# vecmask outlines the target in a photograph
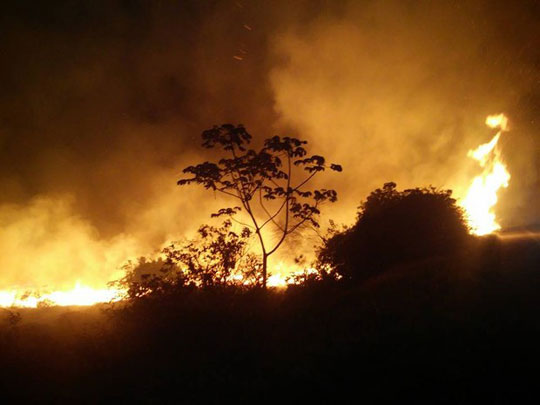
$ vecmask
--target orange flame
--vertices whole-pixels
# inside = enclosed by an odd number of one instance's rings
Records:
[[[4,290],[0,290],[0,307],[18,307],[35,308],[41,306],[88,306],[100,303],[116,301],[120,300],[123,292],[116,289],[96,289],[83,285],[77,281],[73,289],[61,291],[55,291],[43,294],[38,291],[18,290],[20,289]]]
[[[508,119],[503,113],[496,115],[491,115],[486,118],[486,124],[491,128],[498,128],[497,134],[487,143],[480,145],[476,149],[468,151],[468,156],[476,160],[483,169],[482,173],[474,178],[469,188],[465,197],[461,202],[462,207],[465,209],[468,222],[472,233],[478,235],[485,235],[493,232],[501,228],[497,221],[493,210],[498,200],[498,193],[500,189],[508,187],[509,181],[511,177],[504,163],[501,158],[501,153],[498,146],[498,142],[503,132],[507,131]]]

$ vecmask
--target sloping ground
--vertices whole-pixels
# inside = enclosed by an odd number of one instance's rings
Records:
[[[20,402],[34,401],[65,403],[128,402],[221,403],[228,399],[237,402],[335,402],[345,394],[355,402],[389,399],[404,402],[456,403],[467,402],[514,403],[526,396],[529,402],[536,395],[537,381],[540,299],[540,246],[534,238],[491,238],[482,238],[467,251],[456,257],[432,259],[399,267],[362,285],[315,283],[267,294],[257,291],[219,290],[185,293],[161,301],[140,302],[131,309],[115,312],[113,317],[99,316],[97,312],[72,310],[65,315],[49,312],[49,322],[23,321],[15,326],[5,326],[0,336],[0,379],[4,395]]]

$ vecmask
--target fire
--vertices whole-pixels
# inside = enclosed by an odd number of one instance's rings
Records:
[[[269,276],[266,284],[270,287],[282,288],[287,286],[287,279],[285,275],[287,271],[287,267],[283,261],[280,261],[274,265],[272,270]]]
[[[86,286],[77,281],[75,285],[71,290],[57,291],[46,293],[40,293],[39,291],[17,290],[18,289],[0,291],[0,307],[18,307],[35,308],[39,306],[89,306],[95,304],[120,300],[122,295],[122,291],[115,289],[97,289]]]
[[[66,290],[60,290],[49,292],[43,292],[39,290],[32,290],[16,288],[7,290],[0,290],[0,308],[8,308],[12,307],[25,308],[37,308],[43,306],[89,306],[101,303],[105,303],[114,302],[122,300],[125,295],[125,291],[112,288],[106,288],[102,289],[85,286],[81,282],[77,281],[72,289]],[[298,271],[285,274],[286,270],[284,264],[280,262],[275,268],[276,272],[269,277],[268,282],[268,287],[282,288],[294,282],[290,276],[296,274],[304,274],[306,270],[302,272]],[[242,275],[235,275],[234,280],[241,283],[243,278]],[[307,269],[308,273],[316,272],[314,269]]]
[[[483,169],[482,173],[474,178],[469,188],[465,197],[460,203],[465,210],[472,234],[483,235],[488,234],[500,229],[500,225],[497,223],[495,214],[493,210],[498,200],[498,191],[502,188],[508,187],[509,181],[511,176],[501,158],[501,152],[498,146],[498,142],[503,132],[507,132],[508,118],[503,114],[491,115],[486,118],[486,124],[491,128],[498,128],[497,134],[488,142],[479,146],[475,149],[468,152],[468,156],[476,160]]]
[[[316,275],[320,273],[315,268],[311,267],[304,268],[300,266],[291,264],[287,265],[281,261],[275,265],[267,283],[268,287],[282,288],[299,283],[301,279],[312,275]]]

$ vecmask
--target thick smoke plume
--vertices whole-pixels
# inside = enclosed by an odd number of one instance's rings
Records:
[[[502,198],[500,212],[503,228],[538,222],[539,165],[538,116],[540,104],[537,2],[458,1],[452,2],[404,1],[299,1],[295,2],[189,1],[66,1],[52,3],[21,1],[5,6],[0,21],[3,49],[0,58],[0,248],[1,288],[11,286],[72,285],[76,281],[101,285],[118,274],[118,266],[127,258],[151,252],[167,241],[193,231],[221,201],[209,192],[179,188],[175,184],[185,166],[213,156],[199,148],[200,131],[225,122],[243,123],[257,137],[291,134],[307,139],[326,157],[344,165],[344,174],[327,178],[340,193],[340,203],[328,214],[339,221],[350,221],[360,200],[372,189],[391,179],[404,187],[431,184],[463,192],[476,170],[465,154],[492,135],[482,122],[486,115],[504,111],[511,119],[511,130],[501,142],[512,176],[511,185]]]
[[[490,139],[493,134],[483,125],[486,115],[505,111],[513,121],[512,132],[504,139],[503,152],[514,175],[510,187],[503,197],[501,215],[506,225],[523,225],[538,219],[538,213],[531,210],[530,199],[538,196],[538,124],[533,121],[534,113],[538,113],[538,53],[532,48],[538,35],[533,9],[522,4],[514,9],[490,2],[422,2],[389,1],[385,2],[351,2],[340,16],[322,17],[305,26],[292,28],[275,39],[274,52],[285,60],[271,74],[277,109],[281,114],[281,121],[310,136],[332,158],[344,164],[345,174],[340,188],[345,206],[356,204],[371,190],[392,179],[404,188],[425,185],[452,188],[457,197],[462,197],[477,169],[466,157],[467,151]],[[341,210],[350,216],[351,209]],[[520,210],[528,205],[530,210]]]

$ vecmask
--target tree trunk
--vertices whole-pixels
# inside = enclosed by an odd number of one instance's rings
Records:
[[[263,253],[263,289],[266,290],[267,286],[267,263],[268,255],[267,255]]]

